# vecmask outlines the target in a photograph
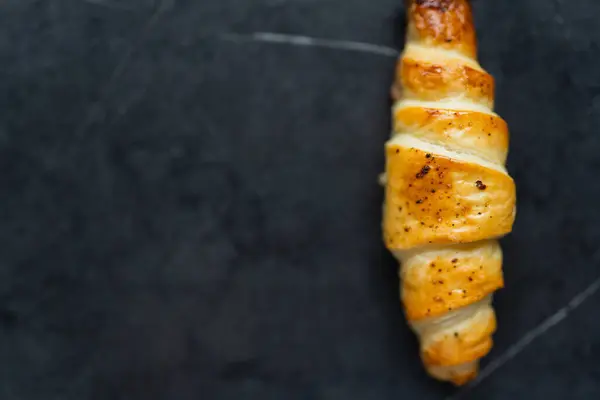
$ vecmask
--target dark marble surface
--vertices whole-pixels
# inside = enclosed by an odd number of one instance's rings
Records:
[[[199,0],[5,0],[0,7],[0,164],[0,251],[0,400],[191,399],[442,399],[456,391],[426,378],[418,358],[416,342],[406,326],[398,301],[395,264],[381,244],[379,229],[382,193],[375,180],[383,165],[383,144],[389,132],[389,87],[394,66],[393,57],[331,49],[251,42],[225,36],[230,33],[275,32],[402,47],[401,0]],[[498,79],[497,111],[510,122],[512,137],[509,168],[519,187],[519,213],[514,233],[504,240],[506,288],[496,296],[499,327],[494,350],[485,363],[499,358],[518,340],[556,312],[599,276],[600,122],[600,3],[595,0],[476,0],[481,63]],[[590,399],[600,397],[598,295],[594,295],[463,397],[467,399]]]

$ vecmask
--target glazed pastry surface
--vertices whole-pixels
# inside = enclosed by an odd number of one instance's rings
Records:
[[[477,48],[471,8],[467,0],[408,0],[407,5],[408,26],[406,44],[397,65],[395,82],[392,91],[395,102],[393,109],[393,133],[386,145],[385,197],[383,227],[385,244],[400,262],[401,297],[408,322],[419,338],[422,361],[429,374],[438,379],[460,385],[477,376],[479,361],[492,348],[492,335],[496,328],[496,318],[491,303],[492,293],[503,286],[501,249],[497,240],[511,231],[516,212],[516,195],[514,182],[505,169],[509,138],[507,123],[494,112],[494,78],[479,65],[476,56]]]

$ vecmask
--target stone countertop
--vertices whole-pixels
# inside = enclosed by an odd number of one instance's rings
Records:
[[[389,92],[396,52],[403,46],[402,0],[166,0],[5,0],[0,8],[0,162],[2,166],[0,222],[0,396],[1,400],[200,399],[326,399],[445,399],[457,390],[427,378],[420,364],[416,342],[401,313],[395,262],[382,246],[380,230],[382,191],[376,180],[384,165],[383,145],[389,133]],[[578,0],[576,7],[565,0],[477,1],[474,5],[480,45],[480,61],[497,79],[497,111],[512,127],[508,168],[518,185],[518,217],[513,234],[504,239],[506,288],[494,296],[499,324],[492,353],[484,361],[494,371],[460,399],[590,399],[600,397],[600,321],[597,317],[599,264],[600,126],[600,1]]]

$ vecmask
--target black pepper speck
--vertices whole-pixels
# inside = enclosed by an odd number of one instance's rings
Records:
[[[431,168],[429,165],[426,165],[422,167],[421,171],[416,174],[416,178],[418,179],[422,179],[426,175],[428,174]]]

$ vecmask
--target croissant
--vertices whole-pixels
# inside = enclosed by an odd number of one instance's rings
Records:
[[[502,252],[497,239],[510,232],[516,215],[516,191],[514,182],[505,169],[509,136],[506,122],[492,110],[494,101],[494,79],[478,64],[476,40],[471,8],[467,0],[408,0],[407,5],[407,41],[397,65],[395,82],[391,92],[395,102],[393,108],[393,133],[386,145],[385,198],[383,217],[383,235],[386,246],[400,262],[400,285],[403,307],[410,326],[419,338],[421,359],[428,373],[437,379],[461,385],[477,376],[480,359],[490,351],[497,321],[491,303],[493,292],[503,287]]]

